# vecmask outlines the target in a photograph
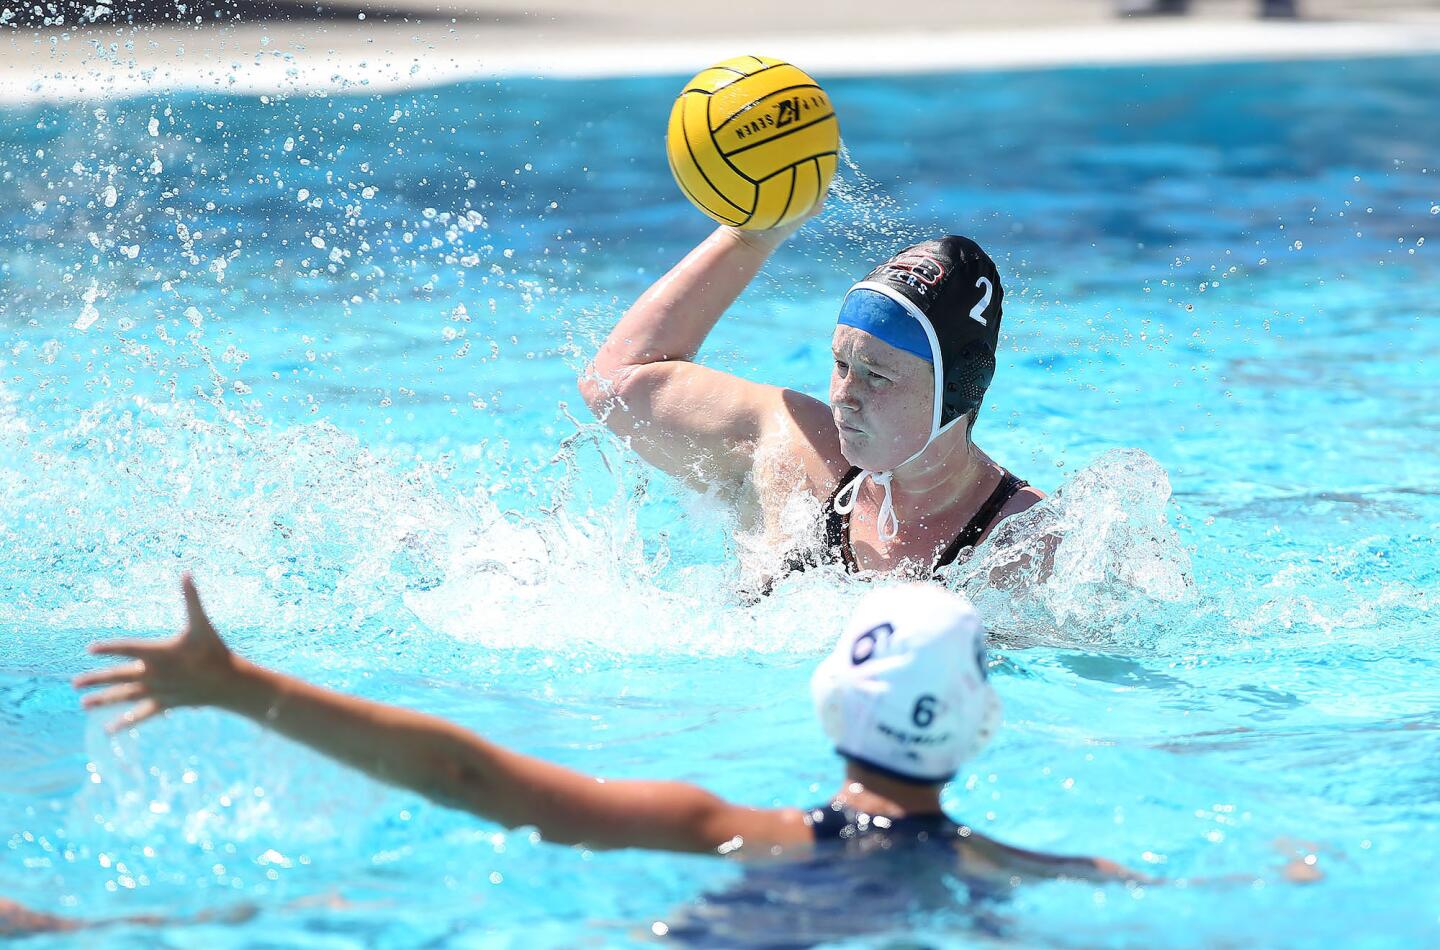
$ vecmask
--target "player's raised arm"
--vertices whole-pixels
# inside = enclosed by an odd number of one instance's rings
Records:
[[[746,231],[722,226],[647,290],[619,321],[580,380],[580,393],[599,420],[618,435],[629,438],[636,451],[651,464],[696,486],[728,488],[739,484],[751,468],[754,448],[766,424],[802,396],[785,399],[781,388],[758,384],[692,362],[715,324],[757,273],[767,258],[800,224],[796,222],[768,232]]]
[[[452,723],[420,713],[348,696],[251,664],[230,651],[205,615],[191,577],[183,578],[188,623],[182,634],[167,640],[127,640],[93,645],[91,653],[128,657],[131,662],[76,677],[76,688],[105,687],[85,698],[86,707],[134,703],[111,729],[133,726],[169,708],[208,705],[234,712],[391,784],[409,788],[443,804],[468,811],[510,827],[535,826],[548,840],[602,847],[637,847],[681,851],[708,852],[737,837],[765,846],[805,845],[813,840],[799,810],[750,809],[732,805],[692,785],[644,781],[608,782],[504,749]]]
[[[730,58],[702,71],[685,84],[672,109],[666,137],[666,154],[679,189],[699,210],[723,225],[636,301],[610,335],[580,381],[581,392],[593,412],[650,463],[701,488],[737,488],[752,469],[756,447],[767,434],[797,424],[806,435],[820,437],[830,417],[824,406],[812,399],[701,367],[693,362],[714,325],[759,270],[770,253],[819,208],[838,164],[839,124],[829,97],[810,75],[782,60],[747,55]]]

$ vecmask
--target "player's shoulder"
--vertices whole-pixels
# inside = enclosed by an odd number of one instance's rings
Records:
[[[1022,512],[1034,506],[1047,497],[1043,491],[1031,485],[1026,485],[1013,495],[1002,508],[1000,514],[1002,518]]]
[[[770,398],[771,404],[762,437],[770,449],[782,453],[800,466],[812,489],[827,491],[849,468],[841,450],[838,433],[828,403],[792,389],[777,388]]]

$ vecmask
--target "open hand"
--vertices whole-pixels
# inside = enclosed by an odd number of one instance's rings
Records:
[[[90,654],[129,657],[135,662],[82,674],[72,681],[75,688],[107,687],[84,697],[83,706],[90,708],[134,701],[134,705],[107,728],[112,733],[138,724],[170,708],[215,703],[234,667],[235,659],[206,616],[191,574],[181,576],[187,619],[186,627],[177,636],[164,640],[125,639],[93,644],[87,649]]]

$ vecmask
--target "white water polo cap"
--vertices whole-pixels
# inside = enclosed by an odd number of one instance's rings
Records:
[[[812,678],[812,695],[823,727],[841,755],[878,771],[917,783],[944,783],[952,778],[961,764],[982,749],[999,726],[1000,702],[988,679],[984,627],[977,612],[966,598],[932,583],[884,587],[867,595],[852,615],[833,652],[819,665]]]

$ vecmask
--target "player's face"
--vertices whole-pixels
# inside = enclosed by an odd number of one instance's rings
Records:
[[[930,434],[934,401],[934,375],[930,362],[892,346],[856,327],[837,326],[831,343],[834,359],[830,389],[830,402],[844,457],[852,464],[874,471],[891,471],[923,447]]]

